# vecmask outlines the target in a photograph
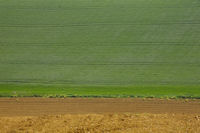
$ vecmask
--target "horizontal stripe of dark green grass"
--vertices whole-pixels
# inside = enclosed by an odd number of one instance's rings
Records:
[[[106,98],[115,98],[119,97],[126,98],[130,97],[131,98],[181,98],[200,99],[200,86],[167,86],[163,85],[157,86],[116,86],[118,87],[112,86],[77,86],[55,85],[42,85],[36,84],[38,85],[28,84],[0,84],[0,97],[87,97],[96,98],[94,97],[101,98],[99,97]]]

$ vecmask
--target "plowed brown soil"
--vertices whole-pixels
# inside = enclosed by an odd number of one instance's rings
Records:
[[[30,133],[54,133],[59,132],[63,133],[67,132],[72,133],[83,133],[87,132],[94,133],[98,132],[127,133],[190,133],[200,133],[200,100],[172,100],[150,99],[82,99],[78,98],[74,99],[60,99],[38,98],[0,98],[0,133],[14,133],[23,132]]]

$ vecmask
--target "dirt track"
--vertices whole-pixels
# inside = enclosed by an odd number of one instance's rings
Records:
[[[96,99],[66,98],[67,99],[45,98],[0,98],[0,116],[29,116],[53,114],[77,114],[100,113],[155,113],[159,114],[162,113],[183,113],[196,114],[200,114],[200,100],[171,100],[149,99]]]

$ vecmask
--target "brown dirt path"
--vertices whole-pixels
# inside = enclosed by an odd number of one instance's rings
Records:
[[[55,98],[0,98],[0,116],[35,116],[56,114],[78,114],[101,113],[151,113],[156,114],[173,113],[200,114],[200,100],[175,100],[153,99],[144,99],[114,98],[93,98],[95,99],[89,98],[67,98],[63,99]]]

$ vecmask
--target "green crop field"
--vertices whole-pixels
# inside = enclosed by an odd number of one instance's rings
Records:
[[[74,97],[79,96],[86,97],[179,97],[200,98],[200,0],[14,0],[0,0],[0,96],[25,96]]]

